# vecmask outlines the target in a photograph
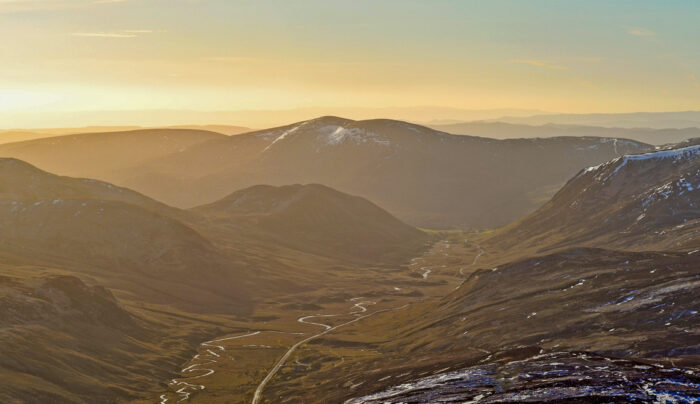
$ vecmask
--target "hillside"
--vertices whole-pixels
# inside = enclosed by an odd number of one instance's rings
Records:
[[[349,327],[323,340],[297,358],[313,370],[302,373],[287,372],[268,392],[268,397],[299,397],[303,400],[372,404],[385,402],[480,401],[488,402],[569,400],[575,402],[582,397],[608,402],[624,402],[632,397],[646,403],[673,400],[692,403],[698,399],[696,370],[700,361],[697,325],[700,266],[697,194],[700,158],[698,145],[643,154],[626,155],[581,171],[548,203],[528,217],[497,231],[451,237],[442,257],[427,257],[418,263],[436,273],[458,273],[465,281],[438,301],[425,301],[370,320],[371,325]],[[327,354],[331,346],[345,349],[342,361]],[[345,389],[336,388],[341,380]]]
[[[296,315],[296,307],[317,307],[309,301],[338,301],[337,295],[395,280],[395,269],[385,265],[403,263],[426,248],[427,235],[399,221],[370,202],[318,185],[278,187],[261,186],[242,190],[217,203],[187,211],[169,207],[130,190],[94,180],[56,176],[16,159],[0,159],[0,344],[10,344],[12,353],[0,359],[0,399],[40,400],[62,403],[141,399],[158,390],[157,382],[171,379],[198,343],[226,332],[241,332],[260,319],[260,326],[283,315]]]
[[[113,401],[116,395],[123,397],[130,395],[125,391],[113,390],[115,386],[128,380],[128,373],[116,369],[117,364],[123,364],[133,360],[138,356],[131,352],[143,350],[147,339],[155,337],[156,333],[152,332],[120,306],[108,290],[98,286],[88,286],[76,277],[64,275],[46,275],[17,277],[0,276],[0,348],[4,352],[0,361],[0,374],[3,381],[0,391],[0,400],[7,403],[39,401],[59,403],[84,402],[94,400]],[[95,378],[112,388],[104,388],[90,379]],[[102,358],[106,353],[112,357],[111,362]],[[121,345],[116,350],[110,344]],[[135,367],[129,365],[131,371],[138,371]],[[71,382],[67,383],[65,378],[70,378]]]
[[[13,157],[26,161],[43,169],[57,174],[98,179],[116,183],[124,182],[122,171],[147,161],[180,151],[190,146],[213,139],[227,137],[222,134],[209,131],[188,129],[141,129],[137,130],[85,133],[50,137],[22,142],[0,145],[0,157]]]
[[[363,325],[352,325],[309,346],[293,359],[309,365],[302,371],[290,367],[268,390],[267,398],[295,398],[302,401],[347,402],[347,403],[468,402],[469,400],[520,401],[529,397],[533,403],[552,400],[552,396],[575,403],[577,398],[596,396],[602,402],[624,402],[632,394],[644,403],[668,397],[698,399],[696,370],[700,360],[697,327],[700,254],[698,252],[626,252],[606,249],[572,248],[548,255],[526,258],[492,267],[491,262],[465,268],[474,256],[455,255],[462,260],[466,281],[442,299],[425,301],[367,319]],[[423,262],[433,268],[437,262]],[[333,352],[342,349],[342,356]]]
[[[546,204],[536,212],[517,222],[498,231],[484,242],[502,248],[535,249],[539,251],[566,246],[577,245],[602,246],[640,250],[647,249],[684,249],[697,247],[696,237],[700,224],[700,146],[690,146],[682,148],[637,155],[628,155],[583,170],[576,176]]]
[[[22,200],[27,201],[56,200],[61,198],[74,199],[89,199],[118,201],[140,206],[153,211],[161,210],[175,212],[176,210],[136,192],[125,188],[115,186],[105,182],[84,178],[75,178],[55,175],[37,168],[26,162],[12,158],[0,158],[0,198],[7,200]]]
[[[101,278],[107,285],[154,301],[193,306],[204,305],[212,309],[226,305],[229,310],[245,312],[249,308],[244,288],[222,288],[217,279],[238,277],[241,270],[227,260],[210,242],[187,224],[188,214],[155,201],[135,192],[98,181],[55,176],[16,159],[0,159],[0,251],[19,258],[21,262],[55,266]],[[194,282],[182,282],[192,277],[192,270],[207,262],[206,270],[199,270]],[[199,290],[191,297],[182,296],[188,289]]]
[[[0,130],[0,144],[20,142],[39,139],[68,135],[91,134],[114,132],[122,132],[153,129],[176,129],[199,130],[215,132],[231,136],[252,131],[247,127],[228,125],[177,125],[175,126],[155,127],[149,128],[137,126],[91,126],[71,128],[41,128],[19,129],[12,129]]]
[[[240,190],[215,203],[192,209],[198,214],[206,216],[214,223],[225,226],[248,237],[316,254],[362,262],[401,261],[421,250],[428,240],[426,234],[401,222],[382,209],[363,198],[350,196],[321,185],[312,184],[275,187],[262,185]]]
[[[583,167],[601,163],[619,155],[652,150],[651,146],[633,141],[609,138],[564,138],[501,140],[453,135],[400,121],[382,120],[355,121],[334,117],[325,117],[295,124],[197,144],[185,150],[139,166],[126,175],[130,180],[119,183],[177,206],[197,206],[223,198],[233,189],[240,189],[259,184],[284,185],[299,183],[317,183],[369,199],[409,224],[432,228],[487,227],[503,225],[534,210],[544,202],[569,178]]]
[[[377,320],[380,328],[396,340],[386,343],[377,340],[375,348],[387,353],[370,365],[348,364],[334,370],[354,384],[365,381],[349,398],[347,391],[333,391],[329,384],[316,387],[326,400],[359,404],[391,402],[466,402],[470,400],[489,402],[576,402],[583,397],[596,402],[627,402],[632,398],[644,402],[693,402],[699,398],[694,368],[700,363],[697,322],[699,255],[682,253],[626,253],[607,250],[572,249],[555,254],[528,259],[476,272],[456,291],[432,307],[425,305],[411,313],[417,321],[404,323],[400,332],[389,332],[397,325],[394,319]],[[413,359],[409,364],[400,360],[409,354]]]

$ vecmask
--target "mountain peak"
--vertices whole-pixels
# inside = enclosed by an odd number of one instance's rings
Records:
[[[283,142],[287,144],[291,142],[303,142],[311,145],[316,150],[328,146],[336,146],[348,143],[355,144],[372,143],[386,146],[390,143],[386,137],[362,125],[365,121],[357,121],[331,116],[326,116],[255,134],[256,136],[272,141],[263,151],[270,150]]]
[[[328,256],[335,256],[354,261],[372,262],[383,261],[400,262],[406,257],[406,253],[421,249],[428,238],[426,234],[402,222],[378,206],[363,198],[350,195],[320,184],[294,185],[281,186],[259,185],[239,190],[217,202],[196,208],[195,212],[215,218],[220,225],[241,229],[247,238],[256,237],[300,250]]]

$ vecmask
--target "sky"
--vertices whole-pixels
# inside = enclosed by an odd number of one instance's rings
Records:
[[[700,2],[692,0],[577,1],[361,0],[0,0],[0,128],[20,124],[51,125],[44,117],[78,111],[190,110],[195,111],[268,110],[312,108],[441,106],[462,109],[518,109],[568,113],[700,110]]]

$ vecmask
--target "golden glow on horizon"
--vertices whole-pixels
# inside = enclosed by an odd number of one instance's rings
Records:
[[[630,17],[624,6],[606,7],[606,2],[555,7],[547,1],[529,6],[514,1],[511,12],[479,2],[358,2],[353,5],[309,0],[293,5],[273,1],[173,0],[108,1],[68,0],[62,3],[38,0],[0,0],[0,36],[15,39],[0,46],[0,112],[29,115],[56,111],[172,109],[201,111],[279,109],[318,107],[376,107],[430,105],[469,109],[515,108],[556,112],[620,112],[700,109],[700,60],[687,36],[700,31],[688,15],[697,5],[677,5],[637,7],[637,16]],[[661,12],[676,18],[674,25],[654,20]],[[599,19],[603,11],[610,15]]]

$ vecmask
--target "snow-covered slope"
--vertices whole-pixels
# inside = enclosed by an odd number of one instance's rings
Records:
[[[698,236],[700,229],[700,145],[682,148],[620,157],[603,164],[584,169],[576,176],[549,202],[538,211],[518,222],[499,231],[492,241],[511,244],[524,243],[534,246],[547,247],[577,244],[608,246],[612,243],[618,246],[639,249],[652,246],[673,249],[689,248],[700,243]]]

